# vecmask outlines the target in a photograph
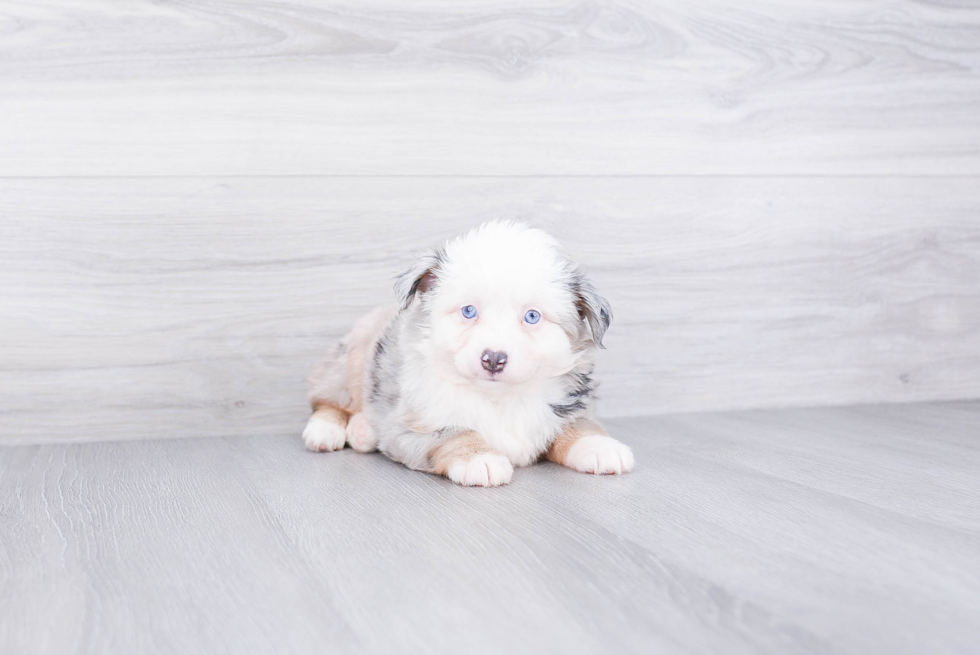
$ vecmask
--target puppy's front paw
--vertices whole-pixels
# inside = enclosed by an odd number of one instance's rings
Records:
[[[377,447],[377,438],[373,429],[361,412],[350,417],[346,430],[346,439],[353,449],[359,452],[365,453],[374,451]]]
[[[481,486],[486,487],[503,485],[511,481],[513,473],[513,465],[503,454],[488,452],[477,454],[468,459],[460,459],[453,462],[449,465],[446,474],[449,479],[458,484],[465,486]]]
[[[334,420],[322,418],[314,414],[310,419],[303,433],[303,438],[308,450],[315,452],[330,451],[342,449],[346,441],[345,428]]]
[[[630,471],[634,465],[634,457],[629,447],[606,435],[588,435],[578,438],[570,448],[566,456],[565,465],[579,472],[598,474],[621,474]]]

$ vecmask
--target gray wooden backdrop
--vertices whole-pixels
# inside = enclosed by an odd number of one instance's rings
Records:
[[[303,379],[316,358],[361,312],[390,298],[390,282],[417,250],[489,218],[519,218],[554,231],[591,271],[617,313],[602,360],[602,413],[608,416],[759,407],[980,397],[980,3],[951,1],[697,2],[468,1],[116,2],[97,0],[0,2],[0,439],[3,443],[183,436],[298,433],[306,417]]]

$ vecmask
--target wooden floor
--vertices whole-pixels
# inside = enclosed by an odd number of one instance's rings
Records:
[[[611,420],[611,431],[634,448],[639,468],[624,478],[593,478],[546,464],[518,470],[511,486],[492,490],[458,488],[439,478],[411,472],[377,455],[307,453],[295,435],[1,447],[0,461],[0,653],[320,653],[329,652],[586,653],[967,653],[980,642],[980,402],[695,414]]]

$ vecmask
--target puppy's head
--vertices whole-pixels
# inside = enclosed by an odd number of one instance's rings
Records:
[[[613,315],[607,301],[598,294],[582,272],[566,259],[555,240],[540,230],[509,222],[490,222],[421,257],[412,269],[399,276],[395,288],[403,309],[416,306],[422,317],[427,352],[455,379],[486,387],[508,386],[562,375],[572,369],[585,351],[600,344]]]

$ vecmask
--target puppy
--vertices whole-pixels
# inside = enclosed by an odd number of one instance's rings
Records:
[[[629,448],[611,437],[593,417],[593,355],[612,319],[611,309],[579,269],[566,258],[553,238],[540,230],[509,222],[490,222],[425,254],[395,282],[398,305],[380,307],[361,319],[310,376],[312,415],[302,436],[311,451],[337,451],[347,443],[361,453],[377,449],[407,467],[444,476],[463,486],[495,486],[510,483],[514,466],[527,466],[542,457],[584,473],[617,474],[629,472],[635,461]]]

